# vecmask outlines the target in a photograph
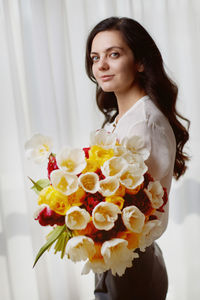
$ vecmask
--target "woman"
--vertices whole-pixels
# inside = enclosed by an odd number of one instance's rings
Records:
[[[177,179],[184,174],[186,168],[185,161],[189,159],[183,151],[183,147],[189,137],[188,130],[179,122],[178,117],[189,123],[187,119],[178,114],[175,107],[178,91],[177,87],[169,78],[165,72],[161,55],[154,41],[144,28],[137,22],[128,18],[111,17],[97,24],[88,36],[86,51],[86,68],[88,76],[97,86],[96,94],[97,104],[100,110],[105,116],[105,121],[103,125],[109,132],[115,131],[120,142],[125,137],[130,137],[137,134],[143,138],[146,146],[151,153],[146,163],[152,176],[161,182],[169,194],[171,182],[173,176]],[[167,274],[161,251],[157,244],[153,242],[151,246],[143,253],[138,250],[139,258],[134,261],[133,267],[127,268],[125,274],[121,277],[112,275],[110,271],[95,276],[95,299],[110,299],[114,300],[123,299],[144,300],[148,299],[157,300],[166,299],[168,284]],[[156,217],[162,221],[160,231],[154,232],[154,240],[158,239],[162,235],[166,228],[168,220],[168,205],[163,213],[157,213]]]

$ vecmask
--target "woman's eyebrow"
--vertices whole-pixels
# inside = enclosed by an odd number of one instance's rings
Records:
[[[123,48],[118,46],[112,46],[110,47],[104,50],[106,51],[103,52],[107,52],[113,49],[119,48],[117,49],[123,50]],[[98,52],[93,51],[89,54],[98,54]]]

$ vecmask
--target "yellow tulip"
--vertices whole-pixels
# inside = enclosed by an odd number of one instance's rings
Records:
[[[42,190],[39,195],[38,202],[39,205],[44,204],[48,204],[51,209],[52,210],[61,215],[65,215],[67,210],[70,208],[70,207],[67,196],[60,192],[50,185]]]
[[[125,231],[123,232],[119,232],[117,235],[118,238],[124,239],[128,241],[128,245],[127,247],[132,250],[138,248],[139,242],[139,240],[140,234],[131,232],[129,231]]]
[[[119,196],[114,195],[112,196],[106,197],[105,200],[107,202],[112,203],[118,206],[121,211],[122,209],[124,204],[124,200],[123,198]]]
[[[68,202],[70,205],[71,206],[81,206],[83,204],[86,194],[86,193],[80,186],[74,193],[68,196]]]
[[[95,146],[92,146],[89,152],[89,160],[93,163],[97,163],[99,168],[103,165],[105,161],[106,161],[114,156],[114,150],[112,149],[105,149],[97,145],[93,145]]]
[[[116,196],[124,197],[124,196],[126,192],[126,188],[122,185],[120,184],[119,188],[118,189],[115,193],[115,197]]]
[[[83,173],[92,172],[96,172],[96,171],[99,167],[99,166],[98,162],[92,159],[87,159],[86,161],[87,163],[86,168],[81,172]]]
[[[103,255],[102,257],[101,250],[102,244],[100,243],[95,242],[95,244],[94,244],[96,252],[95,253],[93,257],[89,259],[91,260],[89,261],[92,261],[98,259],[102,259],[103,261]]]
[[[124,189],[126,190],[126,193],[134,195],[138,193],[143,187],[144,184],[143,183],[137,186],[137,187],[133,189],[127,189],[129,188]]]

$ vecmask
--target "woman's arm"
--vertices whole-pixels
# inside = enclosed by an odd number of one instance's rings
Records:
[[[131,127],[130,128],[127,134],[127,137],[130,137],[134,135],[140,136],[144,141],[145,147],[149,150],[150,154],[148,159],[145,162],[148,167],[148,171],[152,176],[155,180],[159,180],[163,187],[167,189],[168,196],[169,195],[174,166],[175,153],[176,149],[175,144],[175,140],[171,128],[167,128],[161,127],[154,123],[150,124],[146,121],[142,121]],[[168,223],[168,215],[169,203],[167,203],[164,209],[165,211],[164,213],[158,212],[154,213],[161,222],[161,227],[156,233],[154,239],[158,239],[162,235],[166,228]]]

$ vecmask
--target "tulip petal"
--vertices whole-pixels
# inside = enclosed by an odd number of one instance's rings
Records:
[[[164,195],[164,191],[162,186],[159,181],[152,182],[152,181],[148,183],[147,189],[144,189],[144,190],[151,202],[153,208],[157,209],[163,205],[163,199],[162,199]]]
[[[107,177],[112,176],[116,176],[120,177],[122,173],[124,170],[128,165],[126,161],[123,157],[112,157],[111,159],[107,160],[101,168],[103,174]]]
[[[144,162],[143,158],[140,156],[142,155],[134,154],[130,151],[126,152],[128,153],[123,154],[123,156],[122,156],[128,163],[130,165],[133,167],[134,167],[134,172],[138,174],[138,175],[140,174],[142,175],[146,173],[148,169],[148,168]]]
[[[25,147],[26,156],[28,159],[32,159],[34,162],[39,164],[43,162],[43,161],[47,159],[51,151],[52,147],[52,140],[50,137],[44,136],[40,134],[35,134],[31,139],[26,142]]]
[[[67,147],[65,147],[58,153],[57,158],[57,163],[60,169],[62,169],[66,172],[72,174],[79,174],[83,171],[86,166],[85,152],[81,149],[75,149]]]
[[[70,259],[74,262],[85,260],[91,257],[95,254],[95,249],[93,240],[91,238],[84,236],[75,236],[77,237],[72,237],[68,242],[66,248],[66,253],[69,259]]]
[[[145,161],[149,156],[150,153],[149,152],[147,148],[146,150],[143,139],[139,136],[133,136],[129,138],[125,137],[122,141],[122,145],[124,146],[133,153],[136,154],[138,154],[142,156]]]
[[[132,206],[125,207],[122,212],[122,219],[126,228],[132,232],[139,233],[141,232],[144,225],[145,220],[145,216],[136,206],[132,205]]]
[[[91,270],[95,273],[102,273],[108,270],[109,268],[105,263],[103,259],[97,259],[90,261],[89,259],[84,266],[81,274],[88,274]]]
[[[80,230],[85,229],[87,225],[90,220],[90,215],[85,209],[81,209],[81,208],[77,206],[72,206],[67,212],[65,218],[65,222],[68,228],[69,228],[72,230]]]
[[[75,192],[78,188],[78,180],[77,176],[70,174],[67,173],[62,170],[54,170],[53,172],[52,170],[50,177],[53,187],[62,193],[66,195],[70,195]]]
[[[99,187],[99,178],[97,174],[92,172],[86,172],[88,173],[81,174],[79,177],[79,182],[82,188],[87,192],[92,193],[96,193],[98,191]]]
[[[139,246],[140,250],[144,252],[146,247],[150,246],[155,239],[161,234],[162,230],[161,221],[159,220],[151,220],[146,223],[143,228],[142,233],[139,239]]]
[[[103,257],[105,262],[109,267],[110,268],[113,275],[119,274],[117,275],[121,276],[124,274],[126,268],[132,266],[133,259],[139,256],[138,255],[138,254],[127,248],[128,244],[127,240],[116,238],[113,239],[105,242],[104,242],[101,249],[101,253]]]
[[[110,230],[114,225],[114,224],[118,217],[118,214],[121,214],[121,211],[118,206],[112,203],[106,202],[101,202],[93,208],[92,216],[93,222],[95,227],[100,230]]]
[[[104,197],[113,195],[117,190],[119,187],[119,179],[116,177],[108,177],[105,179],[100,181],[99,184],[99,191]]]
[[[122,156],[127,154],[128,150],[126,149],[127,148],[121,145],[118,145],[114,147],[114,156]]]
[[[107,202],[112,203],[118,206],[120,210],[123,208],[124,202],[125,201],[123,197],[122,199],[122,197],[117,195],[112,195],[114,196],[109,196],[105,198],[106,203]]]
[[[133,165],[129,165],[121,174],[120,179],[120,183],[126,187],[128,189],[134,189],[138,186],[142,184],[144,180],[144,176],[142,174],[138,173],[138,169]]]
[[[115,146],[116,140],[116,135],[112,133],[108,133],[105,129],[101,129],[97,131],[93,131],[90,136],[90,139],[91,145],[98,145],[102,147],[107,147],[111,148]]]

